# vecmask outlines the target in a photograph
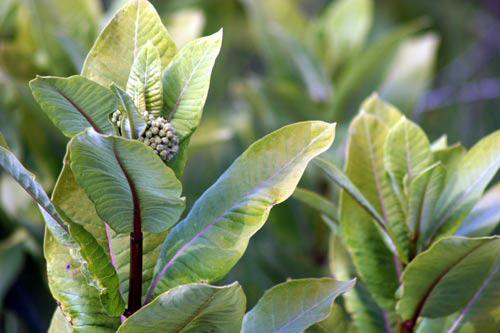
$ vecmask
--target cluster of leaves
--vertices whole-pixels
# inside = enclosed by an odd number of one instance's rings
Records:
[[[399,111],[374,95],[364,102],[359,113],[350,124],[344,172],[329,158],[319,157],[317,164],[327,176],[342,188],[338,211],[327,199],[314,197],[305,190],[297,196],[321,211],[332,227],[331,250],[331,269],[334,276],[343,279],[357,276],[361,279],[354,289],[345,296],[345,305],[352,318],[354,327],[363,332],[414,332],[464,332],[472,329],[476,332],[497,332],[500,326],[498,315],[500,304],[496,292],[500,275],[500,240],[498,236],[489,237],[494,231],[499,221],[498,211],[500,194],[498,186],[494,186],[483,196],[484,190],[500,168],[500,130],[485,137],[468,151],[459,144],[447,146],[446,135],[431,144],[422,129],[402,115]]]
[[[179,222],[184,206],[181,182],[177,179],[183,172],[189,140],[199,123],[208,90],[211,72],[222,42],[222,32],[190,42],[178,52],[176,47],[151,4],[145,0],[134,0],[128,2],[105,27],[85,60],[82,73],[68,78],[38,77],[30,83],[36,101],[58,129],[69,138],[64,164],[51,199],[9,149],[2,136],[0,143],[0,164],[38,204],[47,226],[44,249],[51,292],[59,305],[50,328],[50,332],[136,332],[209,330],[229,332],[251,332],[274,331],[300,332],[329,315],[334,298],[352,287],[353,281],[338,282],[330,278],[288,281],[268,291],[254,308],[245,315],[246,305],[245,295],[238,283],[220,287],[205,284],[221,279],[244,254],[250,237],[264,224],[271,208],[291,196],[309,161],[330,147],[334,139],[335,125],[317,121],[299,123],[277,130],[251,145],[196,202],[188,214]],[[176,130],[179,141],[179,152],[167,165],[151,148],[138,140],[145,124],[145,115],[167,119]],[[139,299],[144,306],[134,313],[127,312],[125,301],[136,290],[131,277],[138,268],[141,279]],[[139,235],[144,240],[139,267],[133,262],[135,237]],[[121,129],[113,127],[111,116],[117,109],[121,115]]]

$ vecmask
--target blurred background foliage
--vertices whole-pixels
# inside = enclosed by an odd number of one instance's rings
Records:
[[[258,138],[286,124],[299,121],[316,119],[338,123],[336,140],[331,153],[342,164],[346,128],[362,99],[375,91],[421,125],[433,139],[446,132],[450,143],[460,141],[468,148],[481,137],[500,127],[500,5],[496,0],[467,1],[445,0],[161,0],[152,0],[179,48],[188,41],[224,28],[224,44],[212,77],[212,83],[201,126],[193,137],[183,183],[189,207],[248,145]],[[53,188],[62,164],[66,141],[35,104],[27,83],[37,75],[67,76],[79,73],[86,55],[98,33],[125,0],[1,0],[0,5],[0,130],[14,151],[49,192]],[[297,191],[293,198],[275,208],[264,228],[254,236],[245,255],[222,283],[239,280],[246,292],[250,308],[266,289],[289,278],[330,276],[328,269],[329,227],[314,210],[300,203],[312,198],[312,191],[335,199],[338,190],[323,178],[315,167],[310,167],[301,184],[305,189]],[[45,332],[55,305],[47,286],[42,248],[43,224],[36,208],[11,179],[0,173],[0,332]],[[335,219],[335,207],[326,207],[332,211],[329,219]]]

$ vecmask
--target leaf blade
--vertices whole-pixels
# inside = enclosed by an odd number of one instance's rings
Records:
[[[178,224],[167,237],[155,270],[155,278],[149,290],[147,299],[180,284],[203,281],[214,281],[222,277],[239,260],[246,248],[249,239],[264,223],[272,206],[283,201],[291,195],[301,175],[310,159],[327,149],[333,141],[335,125],[319,122],[304,122],[287,126],[261,139],[248,148],[219,179],[216,183],[209,188],[195,204],[186,218]]]

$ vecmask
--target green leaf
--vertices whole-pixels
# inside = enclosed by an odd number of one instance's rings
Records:
[[[355,285],[355,280],[345,281],[338,281],[328,278],[310,279],[292,280],[278,285],[265,292],[265,293],[255,306],[246,314],[243,322],[242,333],[259,332],[265,333],[270,332],[302,332],[307,328],[312,325],[327,318],[331,310],[331,306],[336,297],[349,290]]]
[[[72,137],[77,134],[90,127],[99,133],[108,134],[113,133],[113,129],[111,124],[108,119],[109,114],[116,110],[117,106],[117,100],[110,91],[96,83],[77,75],[68,78],[46,77],[38,77],[29,83],[36,101],[56,126],[68,137]]]
[[[128,94],[124,91],[119,88],[113,83],[110,88],[113,92],[117,98],[118,102],[118,108],[125,117],[126,121],[124,128],[129,133],[126,133],[130,139],[138,139],[145,126],[145,121],[136,108],[132,100]]]
[[[444,134],[430,144],[430,149],[433,153],[434,151],[444,149],[448,147],[448,139],[446,134]]]
[[[174,227],[166,239],[155,270],[155,278],[149,290],[148,299],[180,284],[204,281],[211,282],[222,278],[234,265],[244,253],[250,237],[261,228],[268,216],[270,209],[275,205],[287,199],[293,192],[305,168],[310,160],[330,147],[333,141],[335,125],[317,121],[312,121],[289,125],[266,136],[249,147],[230,167],[196,202],[186,218]]]
[[[98,135],[93,131],[86,131],[73,139],[70,144],[71,158],[71,167],[77,181],[83,188],[96,207],[99,216],[108,223],[111,228],[119,233],[128,233],[132,231],[135,218],[140,224],[143,231],[159,233],[165,231],[177,222],[184,208],[184,201],[181,197],[182,186],[172,170],[166,166],[151,148],[139,142],[116,137]],[[105,191],[101,189],[114,189],[111,191]]]
[[[66,317],[71,323],[73,332],[84,333],[113,333],[120,324],[120,317],[110,317],[104,309],[99,298],[99,293],[97,289],[89,285],[86,278],[82,272],[83,265],[80,261],[73,258],[69,249],[60,243],[50,233],[46,231],[44,241],[44,248],[45,258],[47,262],[47,274],[49,282],[49,286],[52,294],[59,304]]]
[[[117,333],[133,332],[150,333],[163,332],[167,333],[188,332],[239,332],[246,307],[246,298],[240,285],[236,282],[228,286],[218,287],[202,284],[191,284],[179,286],[164,293],[128,318],[118,329]]]
[[[486,316],[494,313],[498,314],[500,310],[500,303],[498,299],[498,292],[500,280],[500,238],[496,237],[475,239],[458,237],[449,237],[442,239],[433,245],[430,249],[416,257],[407,267],[402,277],[402,292],[398,307],[398,311],[402,319],[408,323],[415,323],[420,316],[433,318],[444,317],[460,310],[460,314],[448,332],[452,332],[464,322],[476,316]]]
[[[147,112],[159,117],[163,105],[162,94],[162,87],[161,74],[162,70],[160,57],[158,52],[150,40],[146,45],[141,49],[134,61],[127,84],[127,92],[132,98],[135,104],[138,108],[140,112]]]
[[[407,224],[412,234],[413,250],[412,257],[416,254],[415,250],[421,251],[426,240],[433,227],[432,223],[436,206],[437,199],[441,193],[445,183],[446,175],[446,170],[440,162],[434,164],[425,170],[419,175],[413,179],[409,186],[408,193],[408,207]]]
[[[497,131],[481,139],[465,156],[457,165],[456,169],[451,174],[448,180],[445,188],[438,200],[434,223],[434,228],[429,238],[433,240],[445,235],[452,234],[456,231],[460,224],[480,197],[488,184],[497,172],[500,167],[500,131]]]
[[[86,58],[82,72],[82,76],[108,87],[113,81],[120,89],[125,89],[133,63],[139,51],[150,41],[157,50],[161,60],[161,67],[164,68],[169,64],[176,52],[175,44],[163,25],[154,7],[146,0],[130,0],[112,19],[103,30]]]
[[[321,18],[321,25],[325,38],[325,60],[328,64],[330,71],[334,70],[337,66],[343,63],[351,57],[354,56],[363,44],[372,24],[373,14],[373,2],[370,0],[342,0],[331,3]]]
[[[107,254],[116,270],[119,280],[119,289],[123,299],[127,299],[129,287],[130,249],[130,238],[129,234],[117,234],[108,227],[105,223],[98,215],[93,203],[87,196],[85,192],[77,183],[71,170],[70,165],[69,154],[67,154],[63,168],[54,190],[52,200],[69,218],[85,227],[85,229],[91,233]],[[142,290],[144,296],[152,279],[155,264],[160,252],[162,244],[168,232],[158,233],[153,233],[143,232],[143,283]]]
[[[71,221],[67,221],[67,215],[63,220],[43,189],[34,179],[34,176],[27,171],[15,157],[12,153],[0,147],[0,164],[21,186],[25,191],[29,193],[38,205],[46,223],[47,227],[57,240],[66,247],[72,250],[72,254],[76,260],[80,262],[82,266],[81,271],[85,276],[87,283],[92,284],[95,288],[99,290],[99,296],[107,313],[117,315],[123,312],[125,305],[118,291],[118,280],[116,273],[104,251],[92,235],[79,225]]]
[[[309,190],[301,188],[296,188],[292,196],[294,198],[316,210],[320,213],[325,215],[333,221],[338,223],[338,212],[337,208],[335,204],[329,200],[318,194]]]
[[[439,39],[437,35],[433,33],[427,33],[423,35],[407,39],[400,44],[394,58],[391,62],[379,89],[380,94],[387,100],[401,108],[406,114],[410,115],[417,105],[416,103],[428,88],[431,82],[439,43]],[[413,61],[407,61],[410,57]]]
[[[201,117],[204,104],[208,93],[211,73],[217,56],[220,50],[222,41],[222,29],[220,31],[210,36],[197,39],[189,43],[176,55],[163,74],[163,113],[168,119],[176,130],[180,139],[187,137],[195,130],[199,123]]]
[[[48,333],[72,333],[72,328],[70,324],[59,307],[57,307],[52,317],[49,329],[48,328]]]
[[[500,182],[487,191],[482,198],[478,201],[461,225],[456,234],[457,236],[472,237],[476,237],[487,236],[491,234],[500,222]]]
[[[346,244],[353,256],[353,260],[358,271],[367,288],[378,303],[384,308],[391,311],[394,307],[394,294],[399,285],[398,276],[400,269],[400,261],[404,262],[408,260],[409,241],[406,224],[403,217],[399,203],[385,172],[383,146],[390,127],[394,125],[401,116],[390,106],[373,96],[362,105],[360,114],[350,124],[345,172],[346,175],[381,217],[386,230],[391,230],[393,242],[398,251],[394,254],[386,245],[382,235],[378,233],[372,219],[373,215],[369,213],[344,191],[340,195],[340,223],[343,236]]]
[[[384,164],[387,171],[391,177],[401,201],[403,203],[406,196],[404,189],[409,184],[425,169],[431,164],[432,160],[429,141],[423,130],[414,123],[402,117],[397,124],[390,129],[386,137],[384,145]],[[404,184],[404,178],[408,184]]]

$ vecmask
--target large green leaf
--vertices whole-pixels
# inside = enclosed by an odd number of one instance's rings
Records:
[[[110,134],[114,132],[111,124],[108,119],[109,114],[116,110],[117,106],[117,100],[109,90],[83,77],[77,75],[68,78],[46,77],[38,77],[30,82],[30,86],[32,90],[35,99],[54,124],[68,137],[72,137],[87,128],[92,127],[95,131],[105,134]]]
[[[400,300],[398,304],[398,311],[407,326],[416,322],[420,316],[433,318],[444,317],[460,310],[459,316],[448,332],[452,332],[464,322],[477,316],[486,317],[490,316],[496,320],[496,332],[500,327],[498,317],[500,310],[499,292],[500,274],[500,238],[496,237],[488,238],[475,238],[450,237],[441,239],[428,250],[417,256],[406,268],[402,278],[402,291]]]
[[[406,197],[404,188],[408,186],[412,181],[416,177],[425,169],[429,166],[432,161],[429,142],[423,130],[414,123],[406,119],[406,117],[402,117],[397,124],[390,129],[385,140],[384,147],[384,164],[386,169],[395,185],[395,187],[402,202],[404,202]]]
[[[345,173],[382,218],[386,228],[392,230],[396,247],[401,249],[396,255],[386,246],[382,237],[372,220],[372,216],[354,199],[348,195],[346,191],[342,191],[340,202],[340,223],[343,236],[346,244],[353,256],[353,260],[360,275],[367,288],[375,299],[384,309],[391,310],[395,307],[394,294],[399,285],[398,278],[400,267],[400,261],[406,262],[409,248],[409,241],[405,223],[400,209],[399,203],[385,172],[383,146],[390,127],[396,123],[400,116],[392,107],[383,103],[374,96],[369,99],[362,105],[360,114],[351,122],[349,132]]]
[[[91,130],[83,133],[74,138],[70,143],[71,159],[71,166],[77,181],[83,188],[96,207],[98,213],[117,233],[127,233],[132,231],[134,222],[139,222],[143,231],[159,233],[165,231],[177,222],[184,208],[184,199],[180,197],[182,186],[172,170],[165,165],[152,149],[138,141],[132,141],[117,137],[103,136]],[[106,191],[102,189],[111,189]]]
[[[228,286],[218,287],[202,284],[191,284],[179,286],[164,293],[132,315],[122,324],[117,332],[121,333],[130,332],[152,333],[161,332],[167,333],[194,332],[239,332],[246,307],[246,298],[242,289],[239,284],[236,282]]]
[[[499,183],[489,189],[485,194],[476,204],[462,223],[456,233],[457,236],[474,237],[489,236],[496,227],[497,227],[500,222],[500,183]]]
[[[435,239],[441,236],[454,233],[473,206],[481,196],[487,185],[497,172],[500,167],[500,131],[497,131],[481,139],[465,156],[458,164],[456,169],[450,176],[444,190],[438,200],[434,223],[434,227],[429,240]]]
[[[331,310],[331,306],[336,297],[346,292],[353,287],[355,280],[345,281],[338,281],[328,278],[310,279],[292,280],[278,285],[267,291],[253,308],[245,316],[243,323],[242,333],[250,333],[285,332],[290,333],[297,332],[302,332],[310,326],[328,317]]]
[[[220,31],[210,36],[197,39],[187,44],[174,58],[165,70],[163,74],[163,113],[172,124],[181,140],[191,134],[197,127],[201,118],[203,108],[208,92],[211,74],[216,58],[220,51],[222,40],[222,29]]]
[[[57,301],[65,316],[71,323],[74,332],[79,333],[114,333],[120,322],[119,316],[113,317],[109,316],[104,309],[99,298],[99,293],[97,289],[89,285],[86,278],[82,272],[83,264],[79,261],[74,259],[69,249],[60,243],[53,237],[51,233],[45,232],[44,247],[45,258],[47,262],[47,273],[50,289],[53,296]]]
[[[196,202],[187,217],[174,227],[165,241],[160,258],[155,269],[155,277],[148,294],[155,296],[169,289],[181,284],[204,281],[210,282],[222,278],[234,265],[244,253],[250,237],[262,227],[272,207],[288,198],[293,192],[305,168],[310,160],[330,147],[333,141],[335,125],[317,121],[312,121],[289,125],[266,136],[249,147],[231,166]]]
[[[331,3],[321,19],[323,33],[325,34],[325,59],[331,71],[337,67],[337,66],[356,54],[364,42],[372,23],[373,9],[373,2],[370,0],[339,0]]]
[[[101,33],[85,60],[82,75],[105,86],[109,86],[113,81],[120,89],[125,89],[133,63],[140,49],[150,40],[160,55],[162,68],[166,67],[176,53],[176,46],[163,25],[154,7],[146,0],[130,0],[122,9],[118,11]]]
[[[130,238],[129,234],[118,234],[111,230],[99,216],[92,202],[87,196],[85,192],[77,183],[71,170],[69,156],[66,156],[64,166],[53,193],[52,200],[61,209],[62,209],[69,218],[85,227],[94,237],[109,257],[117,272],[120,284],[119,290],[124,300],[128,298],[130,261]],[[152,279],[155,264],[160,252],[162,244],[166,236],[167,232],[159,233],[153,233],[143,232],[143,258],[142,291],[144,296]]]
[[[132,98],[136,106],[140,112],[147,112],[159,117],[163,105],[161,73],[162,73],[161,60],[158,52],[150,40],[139,52],[134,61],[127,84],[127,92]]]

